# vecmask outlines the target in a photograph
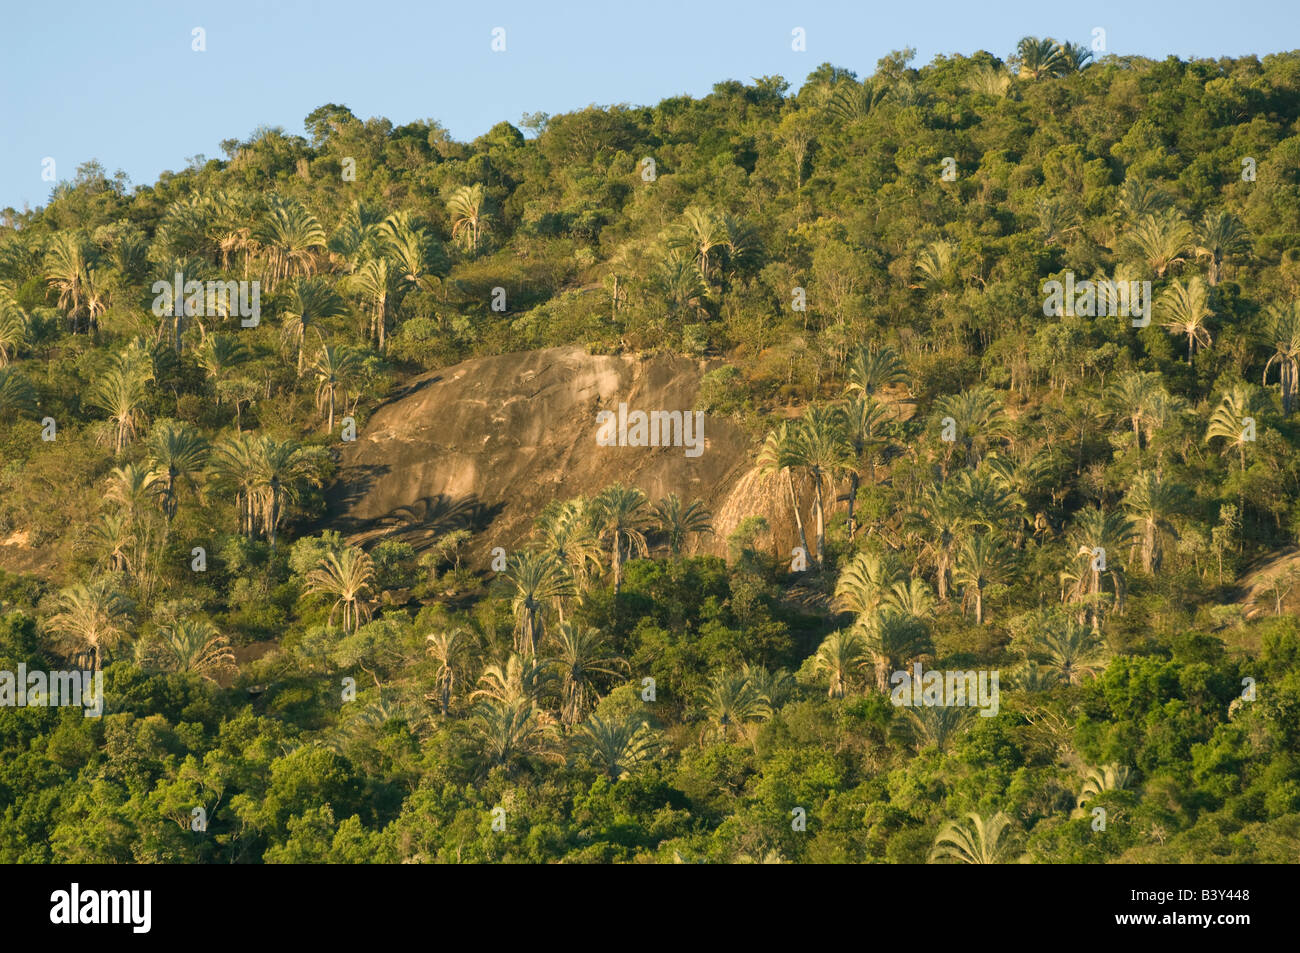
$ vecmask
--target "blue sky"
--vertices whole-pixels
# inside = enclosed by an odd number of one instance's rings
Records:
[[[880,56],[912,45],[918,66],[941,54],[987,50],[1005,57],[1023,34],[1046,35],[1088,43],[1096,26],[1105,28],[1110,53],[1203,58],[1300,49],[1300,5],[1294,0],[1255,0],[1240,4],[1191,0],[1129,0],[1068,4],[1012,0],[954,3],[931,0],[851,2],[623,0],[588,2],[391,2],[387,0],[168,2],[78,2],[13,3],[0,16],[0,207],[45,204],[52,184],[41,180],[41,159],[54,157],[58,179],[71,178],[80,162],[97,158],[110,173],[122,168],[134,184],[152,182],[162,170],[183,168],[189,156],[221,157],[219,142],[270,124],[301,135],[303,117],[324,102],[344,103],[361,118],[382,115],[397,123],[436,118],[458,139],[474,138],[502,119],[517,123],[524,111],[564,112],[593,102],[647,104],[677,94],[705,95],[716,81],[780,73],[797,89],[806,75],[825,60],[869,76]],[[493,27],[506,28],[506,52],[490,50]],[[807,52],[791,51],[791,29],[806,30]],[[191,50],[194,27],[206,30],[206,53]]]

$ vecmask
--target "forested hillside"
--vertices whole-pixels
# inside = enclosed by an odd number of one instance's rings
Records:
[[[36,212],[6,211],[0,233],[0,671],[102,669],[105,712],[0,703],[0,862],[1296,862],[1300,855],[1300,563],[1291,554],[1300,530],[1300,54],[1195,62],[1091,56],[1075,44],[1027,38],[1006,61],[983,52],[914,67],[910,50],[887,56],[867,79],[825,63],[797,86],[778,76],[718,83],[710,96],[525,117],[463,144],[432,120],[399,126],[330,103],[306,116],[307,139],[266,128],[136,188],[89,161]],[[474,358],[565,345],[642,358],[656,352],[710,360],[694,409],[750,440],[748,465],[782,500],[780,523],[754,514],[723,534],[701,500],[621,483],[538,507],[529,545],[494,550],[490,514],[453,506],[407,512],[402,533],[350,539],[336,503],[343,447],[418,376]],[[896,673],[922,670],[995,676],[993,706],[897,702]],[[1134,290],[1118,313],[1105,282]],[[485,442],[505,417],[483,410]]]

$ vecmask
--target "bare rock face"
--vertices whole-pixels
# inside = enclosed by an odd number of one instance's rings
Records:
[[[794,535],[782,482],[752,472],[754,452],[749,439],[728,420],[704,414],[702,451],[691,457],[686,446],[602,446],[598,441],[600,411],[660,412],[692,411],[706,363],[679,357],[597,356],[573,346],[474,359],[421,376],[375,411],[356,441],[344,445],[338,482],[331,492],[332,525],[363,546],[387,537],[401,539],[422,550],[440,535],[459,527],[473,530],[469,565],[484,569],[493,546],[512,551],[526,540],[536,517],[550,500],[594,495],[615,482],[641,488],[653,502],[673,492],[686,501],[699,498],[713,511],[715,535],[699,541],[696,551],[725,554],[725,537],[749,514],[766,516],[781,544]],[[637,440],[629,424],[627,444]]]

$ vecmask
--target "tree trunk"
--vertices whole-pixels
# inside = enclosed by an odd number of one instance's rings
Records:
[[[800,510],[800,502],[796,493],[794,485],[792,470],[786,467],[789,491],[791,496],[794,515],[799,535],[801,546],[806,559],[808,552],[808,548],[805,531]]]
[[[816,510],[817,554],[817,562],[819,571],[824,568],[824,521],[823,498],[823,489],[821,477],[819,475],[817,479],[815,504]]]
[[[619,542],[619,533],[616,531],[613,538],[612,559],[612,568],[614,576],[614,582],[615,596],[617,597],[621,591],[621,556]]]
[[[1094,634],[1099,636],[1100,632],[1100,581],[1101,575],[1099,571],[1094,570],[1093,574],[1092,599],[1092,622]]]
[[[848,498],[848,528],[850,541],[855,537],[857,525],[855,518],[855,511],[856,499],[859,483],[859,478],[855,469],[849,473],[850,486]]]

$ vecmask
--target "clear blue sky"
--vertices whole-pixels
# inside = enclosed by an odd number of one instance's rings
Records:
[[[302,119],[327,101],[347,105],[358,117],[385,116],[397,124],[432,117],[459,139],[474,138],[502,119],[517,123],[524,111],[564,112],[592,102],[650,104],[674,94],[706,94],[716,81],[780,73],[795,87],[824,60],[869,76],[878,59],[892,50],[914,46],[919,66],[939,54],[989,51],[1005,57],[1027,33],[1089,43],[1094,26],[1106,29],[1108,51],[1124,55],[1203,57],[1268,53],[1300,48],[1300,4],[1295,0],[1246,0],[1240,4],[1199,0],[1100,0],[1072,4],[1018,0],[862,0],[858,2],[675,0],[597,0],[593,2],[396,2],[392,0],[224,0],[220,2],[66,2],[55,5],[18,0],[0,11],[0,207],[45,204],[52,184],[41,181],[41,160],[54,156],[59,179],[71,178],[80,162],[97,158],[110,173],[122,168],[134,184],[151,183],[163,169],[181,169],[191,155],[221,156],[219,142],[270,124],[302,135]],[[491,30],[505,27],[507,52],[491,52]],[[791,51],[792,28],[806,29],[807,52]],[[207,52],[191,51],[193,27],[205,29]]]

